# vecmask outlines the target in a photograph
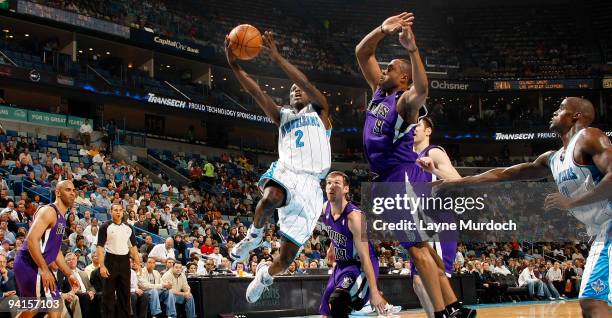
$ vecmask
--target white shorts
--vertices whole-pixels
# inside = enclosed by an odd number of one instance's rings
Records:
[[[319,178],[313,175],[295,172],[278,162],[274,162],[265,174],[262,175],[259,181],[259,187],[262,192],[267,183],[271,180],[282,186],[286,192],[286,198],[285,205],[278,209],[280,234],[297,245],[300,246],[304,245],[311,236],[314,229],[321,214],[323,206],[323,195]]]
[[[583,273],[580,290],[579,298],[584,298],[604,301],[612,306],[612,291],[610,287],[612,286],[612,269],[610,266],[612,255],[612,221],[607,223],[592,244]]]

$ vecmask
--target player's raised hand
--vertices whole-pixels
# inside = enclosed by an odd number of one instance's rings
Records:
[[[225,48],[225,52],[226,58],[227,60],[230,65],[236,62],[236,56],[232,53],[230,40],[229,39],[229,35],[226,35],[224,44]]]
[[[381,28],[383,32],[388,35],[393,34],[401,30],[403,27],[412,25],[414,20],[414,13],[402,12],[401,14],[389,17],[382,23]]]
[[[47,269],[41,272],[41,279],[43,283],[43,286],[44,290],[51,293],[56,291],[56,287],[55,278],[49,269]]]
[[[407,26],[403,26],[400,33],[399,34],[399,38],[400,44],[404,47],[409,51],[414,51],[418,49],[416,45],[415,37],[411,26],[409,25]]]
[[[544,206],[545,210],[559,209],[560,210],[568,210],[572,207],[571,204],[571,200],[567,197],[563,195],[560,193],[553,193],[546,196]]]
[[[273,35],[274,34],[270,31],[265,31],[263,36],[262,37],[264,45],[263,46],[270,56],[270,57],[274,59],[280,56],[280,52],[279,54]]]
[[[428,172],[433,174],[434,171],[436,167],[435,168],[435,163],[432,158],[428,157],[424,157],[417,159],[416,163],[424,170]]]

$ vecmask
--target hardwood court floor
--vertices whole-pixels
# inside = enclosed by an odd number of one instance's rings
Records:
[[[548,303],[542,302],[534,302],[526,304],[510,304],[488,305],[483,305],[478,307],[478,318],[565,318],[578,318],[582,317],[580,307],[577,300],[562,302],[552,302]],[[418,312],[407,311],[400,313],[394,316],[400,318],[426,318],[426,316],[422,311]]]
[[[477,318],[578,318],[582,317],[580,307],[577,300],[571,300],[562,302],[558,301],[552,302],[525,302],[516,304],[512,303],[489,305],[481,305],[476,307],[478,311]],[[427,317],[422,310],[407,310],[394,315],[384,316],[377,316],[380,317],[409,318],[425,318]],[[372,317],[376,317],[376,315],[361,316],[351,315],[350,318]],[[306,316],[305,318],[321,317],[319,316]]]

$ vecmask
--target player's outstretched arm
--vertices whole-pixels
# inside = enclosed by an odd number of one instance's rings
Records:
[[[304,73],[292,64],[279,53],[271,31],[266,31],[263,36],[264,45],[270,56],[288,76],[290,80],[294,83],[301,89],[305,91],[315,104],[322,108],[320,110],[320,115],[326,129],[331,129],[331,124],[329,114],[329,106],[326,98],[309,80]]]
[[[410,62],[412,66],[412,78],[413,84],[410,89],[403,94],[398,101],[398,112],[404,119],[411,122],[417,118],[419,109],[424,105],[428,95],[428,89],[429,87],[427,75],[418,49],[413,31],[411,26],[404,26],[399,34],[399,40],[402,46],[407,49],[410,57]]]
[[[557,208],[565,210],[584,205],[604,200],[612,200],[612,144],[607,136],[600,130],[596,128],[586,128],[584,132],[579,138],[578,142],[582,147],[583,151],[591,156],[594,164],[603,175],[602,179],[599,182],[592,190],[584,193],[573,198],[568,198],[558,193],[548,195],[545,201],[545,209]]]
[[[536,180],[544,178],[550,175],[550,169],[548,165],[548,160],[555,151],[548,151],[538,157],[535,161],[531,162],[518,164],[507,168],[499,168],[493,169],[475,176],[468,176],[457,180],[447,181],[443,183],[450,185],[460,185],[475,184],[487,182],[515,181],[526,180]]]
[[[382,73],[375,56],[375,51],[380,41],[387,35],[393,34],[399,31],[402,27],[411,25],[414,18],[412,13],[403,12],[401,14],[387,18],[382,24],[373,30],[362,39],[355,49],[355,53],[358,64],[366,80],[373,91],[377,89]]]
[[[384,314],[387,302],[382,296],[377,285],[376,277],[372,263],[370,259],[367,235],[365,231],[365,220],[362,219],[362,213],[359,212],[349,213],[348,220],[348,226],[353,236],[353,239],[362,265],[362,269],[366,276],[370,293],[370,302],[371,304],[379,314]]]
[[[238,64],[234,55],[229,47],[230,44],[227,36],[225,42],[225,50],[228,63],[234,74],[243,88],[253,97],[268,117],[278,126],[280,125],[280,106],[275,103],[269,95],[265,94],[259,86]]]

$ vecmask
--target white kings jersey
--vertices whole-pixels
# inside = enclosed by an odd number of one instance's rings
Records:
[[[572,137],[566,149],[563,161],[561,158],[562,148],[549,157],[549,163],[554,179],[558,187],[560,193],[567,197],[572,198],[586,192],[592,191],[604,175],[593,165],[580,165],[574,162],[574,151],[577,141],[584,130],[581,130]],[[586,225],[588,235],[594,236],[599,233],[603,225],[612,219],[612,200],[601,201],[571,209],[570,213]]]
[[[331,130],[326,130],[323,122],[311,103],[298,112],[294,109],[289,107],[282,107],[280,113],[280,121],[278,142],[279,162],[298,173],[306,173],[316,176],[321,179],[325,177],[331,166],[331,152],[330,141]]]

